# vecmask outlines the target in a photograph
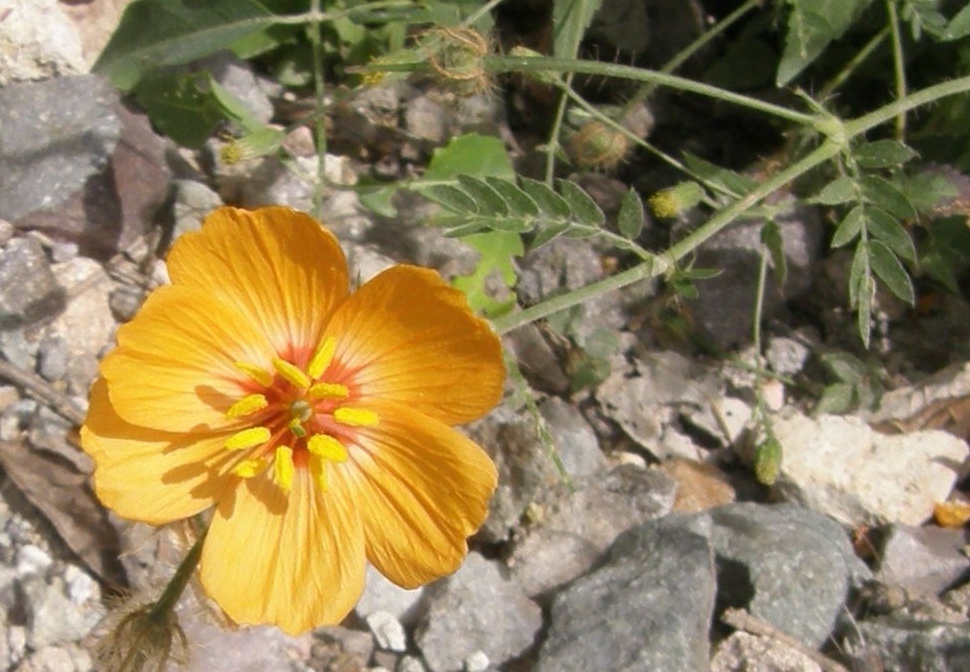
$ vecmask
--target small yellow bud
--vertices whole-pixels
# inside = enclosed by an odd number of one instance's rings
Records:
[[[618,130],[600,121],[592,120],[584,124],[581,129],[570,138],[569,147],[570,157],[577,166],[584,168],[611,170],[617,167],[627,155],[631,147],[630,139]]]
[[[649,198],[648,202],[653,215],[659,218],[670,218],[680,214],[699,204],[704,195],[703,189],[695,182],[689,181],[680,183],[672,187],[658,192]]]

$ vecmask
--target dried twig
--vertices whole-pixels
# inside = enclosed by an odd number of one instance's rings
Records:
[[[33,398],[48,405],[54,411],[75,425],[83,425],[85,418],[85,414],[71,398],[55,389],[47,382],[30,372],[22,369],[0,359],[0,378],[5,379],[22,388]]]
[[[850,672],[847,668],[824,655],[808,647],[789,635],[779,630],[764,620],[752,615],[745,610],[729,608],[720,616],[723,622],[737,629],[756,635],[772,639],[812,659],[825,672]]]

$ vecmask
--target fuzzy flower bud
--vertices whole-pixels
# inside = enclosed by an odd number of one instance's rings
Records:
[[[438,28],[428,32],[420,42],[430,65],[445,86],[459,96],[468,97],[487,91],[491,88],[491,81],[484,65],[483,59],[491,50],[491,45],[487,38],[472,28]]]
[[[105,637],[98,642],[95,651],[98,669],[104,672],[164,672],[169,660],[184,661],[187,649],[187,640],[173,609],[159,610],[156,603],[150,603],[130,611],[119,620]]]
[[[702,199],[704,195],[703,189],[695,182],[689,181],[680,183],[672,187],[658,192],[649,198],[648,202],[651,210],[657,218],[668,218],[676,216],[697,205]]]
[[[571,137],[569,145],[570,155],[575,164],[581,168],[589,168],[607,170],[612,170],[620,164],[629,152],[631,145],[629,138],[618,130],[600,121],[593,120],[587,122]]]

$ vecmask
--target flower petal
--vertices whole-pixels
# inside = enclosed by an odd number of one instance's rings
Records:
[[[204,545],[200,569],[200,579],[205,590],[235,622],[242,624],[275,624],[289,634],[295,635],[319,626],[339,623],[350,611],[363,591],[365,570],[364,542],[360,519],[353,503],[335,491],[321,493],[315,486],[307,468],[299,467],[295,471],[290,493],[286,494],[265,474],[241,481],[217,507]]]
[[[368,560],[393,582],[403,587],[412,588],[454,572],[467,554],[467,537],[473,534],[485,520],[489,500],[496,486],[497,476],[493,463],[481,448],[452,428],[408,409],[382,405],[376,409],[381,419],[379,426],[359,430],[358,445],[351,447],[349,462],[330,467],[333,491],[347,489],[363,520]]]
[[[85,424],[81,430],[82,448],[95,460],[94,487],[100,501],[123,517],[157,525],[189,517],[214,505],[231,479],[226,474],[233,457],[222,447],[225,435],[196,436],[167,433],[135,426],[126,422],[115,413],[109,400],[105,381],[99,378],[92,387],[90,406]]]
[[[196,289],[168,285],[153,292],[133,321],[121,327],[118,333],[119,347],[108,355],[101,364],[101,374],[107,380],[110,397],[117,413],[129,423],[164,431],[210,431],[238,424],[244,420],[227,420],[225,414],[232,404],[247,394],[248,377],[232,364],[238,360],[268,367],[273,353],[267,340],[234,309]]]
[[[462,293],[446,284],[435,271],[409,266],[394,266],[367,282],[338,309],[326,332],[338,341],[336,359],[345,370],[354,371],[353,381],[360,386],[361,398],[375,397],[405,404],[414,410],[453,426],[481,417],[501,399],[505,372],[499,340],[488,324],[472,314]]]
[[[197,287],[211,293],[236,307],[270,339],[280,356],[291,361],[297,357],[309,357],[318,343],[327,318],[350,291],[345,257],[335,237],[310,216],[286,207],[269,207],[250,211],[226,207],[214,211],[204,220],[202,231],[185,234],[176,241],[167,259],[168,269],[173,284]]]

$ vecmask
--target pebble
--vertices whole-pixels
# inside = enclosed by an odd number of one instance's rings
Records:
[[[366,621],[379,648],[395,652],[404,652],[407,648],[407,636],[404,628],[394,615],[385,611],[375,611],[366,617]]]
[[[426,672],[426,669],[420,658],[413,656],[403,656],[398,663],[396,668],[396,672]]]
[[[372,566],[368,565],[366,572],[366,581],[364,591],[355,608],[355,613],[365,619],[376,612],[385,612],[401,623],[407,624],[414,621],[416,611],[423,593],[423,588],[413,589],[405,589],[398,586],[386,578]]]
[[[48,318],[64,308],[66,302],[64,290],[59,285],[40,243],[33,236],[13,239],[0,253],[0,330],[7,331],[17,327],[28,326],[44,318]]]
[[[39,345],[37,366],[38,372],[44,379],[53,382],[63,379],[67,374],[70,355],[67,341],[59,335],[48,335],[42,339]]]
[[[472,653],[464,660],[464,672],[487,672],[491,664],[487,654],[480,650]]]
[[[145,292],[142,288],[132,285],[123,284],[117,287],[110,292],[109,299],[109,306],[111,313],[118,322],[125,323],[133,319],[138,310],[141,306],[145,299]]]
[[[431,672],[461,672],[468,654],[482,650],[494,664],[500,665],[521,654],[532,645],[542,625],[542,615],[540,607],[526,597],[516,583],[503,574],[496,563],[487,560],[477,553],[470,553],[462,567],[450,577],[428,588],[429,612],[417,629],[416,642]]]
[[[747,672],[753,670],[760,672],[823,672],[822,668],[813,660],[800,652],[784,645],[772,638],[753,635],[746,632],[734,632],[718,645],[711,662],[711,672]]]
[[[16,570],[21,577],[28,577],[44,574],[49,567],[53,564],[53,559],[46,551],[37,546],[32,544],[28,544],[20,547],[16,554]]]

